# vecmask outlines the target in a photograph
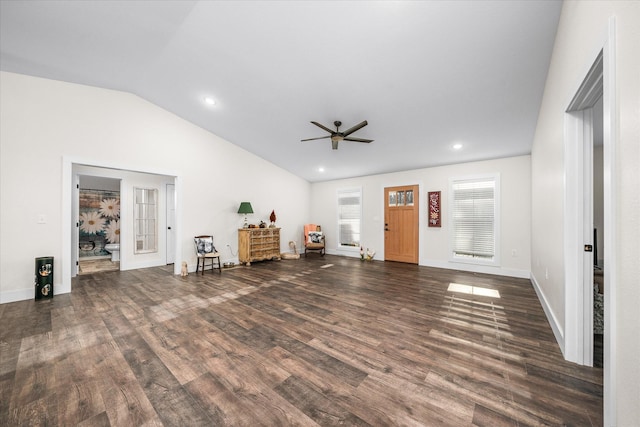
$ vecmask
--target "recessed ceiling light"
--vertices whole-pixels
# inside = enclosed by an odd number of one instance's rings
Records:
[[[464,146],[460,143],[455,143],[457,144],[454,144],[452,148],[455,150],[459,150]]]
[[[318,172],[322,172],[321,173],[325,171],[325,168],[323,167],[319,167],[318,170]]]
[[[215,105],[215,100],[212,98],[207,96],[207,97],[204,98],[204,102],[208,105]]]

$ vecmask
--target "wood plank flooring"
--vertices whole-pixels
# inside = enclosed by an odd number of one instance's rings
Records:
[[[94,274],[99,272],[110,271],[116,271],[120,269],[120,261],[111,261],[111,258],[93,259],[88,259],[90,260],[80,258],[79,263],[78,274],[83,275],[90,274]]]
[[[526,280],[451,271],[390,262],[362,262],[358,259],[310,254],[306,259],[255,263],[251,266],[183,277],[172,275],[172,267],[108,272],[80,276],[73,280],[73,293],[46,300],[0,304],[0,425],[17,426],[293,426],[526,426],[549,425],[602,426],[602,370],[565,363],[530,282]],[[450,283],[460,284],[472,294],[449,291]],[[499,296],[482,296],[485,289],[499,292]]]

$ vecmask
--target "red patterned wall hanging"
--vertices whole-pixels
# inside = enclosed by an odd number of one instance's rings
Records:
[[[429,209],[428,226],[431,227],[441,227],[441,191],[435,191],[433,192],[428,192],[428,201]]]

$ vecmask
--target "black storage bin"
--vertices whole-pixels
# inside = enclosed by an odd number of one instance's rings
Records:
[[[40,257],[35,259],[35,299],[53,298],[54,258],[52,257]]]

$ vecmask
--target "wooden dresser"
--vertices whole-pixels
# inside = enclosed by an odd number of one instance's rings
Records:
[[[243,228],[238,230],[238,252],[239,262],[248,265],[253,261],[257,261],[277,259],[281,259],[280,250],[280,228]]]

